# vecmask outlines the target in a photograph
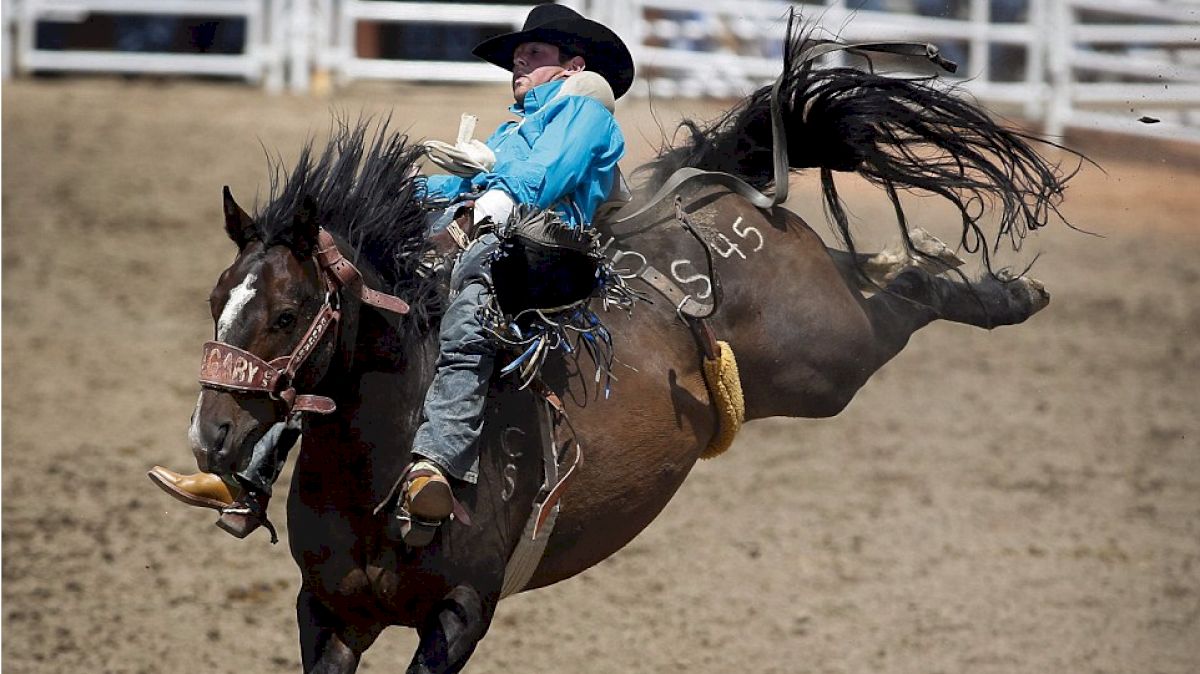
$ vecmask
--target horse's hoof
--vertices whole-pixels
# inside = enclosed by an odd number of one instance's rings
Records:
[[[910,239],[918,255],[912,255],[900,244],[887,248],[874,255],[864,263],[864,269],[873,282],[884,287],[906,270],[916,268],[935,275],[960,267],[965,263],[949,246],[922,228],[913,228],[910,232]]]
[[[1030,304],[1030,316],[1045,308],[1049,304],[1050,296],[1043,283],[1035,279],[1027,277],[1022,277],[1013,282],[1014,285],[1019,285],[1024,289]]]
[[[910,233],[910,238],[916,250],[938,262],[932,264],[920,258],[915,259],[919,266],[924,262],[924,268],[935,274],[962,266],[966,262],[960,257],[946,244],[939,239],[922,228],[916,227]]]

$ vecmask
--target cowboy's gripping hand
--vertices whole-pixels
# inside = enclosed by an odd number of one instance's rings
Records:
[[[474,201],[469,200],[451,205],[434,222],[428,235],[436,253],[443,257],[451,255],[466,247],[473,229],[474,213]]]

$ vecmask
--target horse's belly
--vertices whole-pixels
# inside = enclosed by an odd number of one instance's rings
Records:
[[[563,505],[545,556],[529,588],[547,585],[574,575],[598,563],[626,545],[660,513],[679,488],[714,432],[715,420],[699,365],[698,350],[689,332],[682,325],[647,309],[644,317],[615,338],[620,348],[617,357],[637,369],[620,368],[609,400],[591,398],[584,406],[568,405],[568,413],[578,434],[584,458],[578,475],[563,496]]]

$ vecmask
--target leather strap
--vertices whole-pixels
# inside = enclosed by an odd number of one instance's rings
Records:
[[[531,387],[543,400],[545,407],[538,413],[543,422],[543,454],[544,480],[538,494],[534,499],[530,515],[513,551],[507,562],[501,589],[501,599],[522,591],[528,584],[540,563],[561,508],[561,499],[582,464],[582,450],[572,433],[572,438],[561,446],[569,452],[565,472],[560,464],[564,457],[559,455],[559,446],[555,431],[561,423],[570,424],[560,397],[538,380],[534,380]]]
[[[837,51],[844,51],[869,58],[869,53],[885,53],[917,60],[926,60],[951,73],[957,72],[957,64],[941,56],[939,47],[931,43],[903,41],[885,41],[850,43],[840,43],[829,40],[815,40],[813,45],[806,50],[801,57],[801,62],[808,62]]]
[[[688,322],[695,338],[707,360],[716,360],[720,355],[721,351],[715,333],[710,324],[705,318],[698,318]]]
[[[340,312],[335,305],[338,289],[344,288],[357,293],[364,303],[398,314],[406,314],[410,307],[400,298],[366,287],[361,273],[339,250],[331,234],[322,228],[319,232],[319,248],[313,255],[323,274],[327,292],[326,300],[291,354],[267,362],[246,350],[220,341],[209,341],[205,345],[199,380],[202,386],[245,393],[264,393],[283,402],[289,412],[296,411],[328,414],[336,411],[336,404],[328,396],[298,395],[291,383],[297,373],[323,339],[329,329],[340,321]]]
[[[397,314],[406,314],[411,309],[406,302],[399,298],[370,288],[365,285],[361,272],[342,254],[331,234],[323,228],[319,232],[319,247],[315,254],[318,264],[337,281],[338,286],[355,292],[364,303]]]
[[[321,341],[330,326],[335,325],[340,317],[340,312],[332,307],[328,301],[322,307],[288,359],[282,373],[290,383],[296,373]]]
[[[707,314],[712,306],[698,302],[662,273],[650,265],[646,265],[638,274],[638,278],[644,281],[661,294],[673,305],[682,318],[698,318]]]
[[[536,510],[535,523],[532,534],[532,539],[537,540],[543,529],[551,512],[555,510],[565,491],[575,476],[578,468],[583,463],[583,455],[580,447],[577,442],[571,442],[567,450],[573,454],[569,462],[569,466],[559,479]]]
[[[293,404],[291,406],[292,412],[308,412],[320,414],[329,414],[336,411],[336,404],[330,397],[304,394],[302,395],[295,395]]]
[[[281,371],[252,353],[234,346],[219,341],[209,341],[204,344],[204,351],[199,380],[202,385],[222,389],[243,392],[259,392],[275,394],[280,385]]]

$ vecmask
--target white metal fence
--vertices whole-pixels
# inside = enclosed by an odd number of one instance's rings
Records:
[[[315,65],[334,73],[341,84],[356,79],[428,80],[454,82],[504,81],[508,76],[489,64],[476,62],[382,59],[359,55],[355,51],[355,34],[361,23],[399,23],[503,26],[505,30],[519,30],[529,10],[528,6],[414,2],[386,2],[355,0],[318,0],[325,25],[331,26],[331,31],[320,35],[316,42]]]
[[[779,69],[786,12],[793,7],[825,33],[849,40],[927,40],[941,45],[965,66],[954,78],[984,104],[1014,107],[1054,135],[1075,127],[1200,141],[1200,0],[814,0],[790,3],[779,0],[571,0],[565,3],[613,28],[629,42],[640,72],[633,94],[661,96],[739,96],[774,78]],[[522,24],[530,6],[467,3],[348,0],[4,0],[4,75],[41,70],[132,72],[226,75],[261,83],[273,90],[308,91],[313,73],[338,85],[361,79],[449,81],[502,81],[507,75],[490,65],[463,61],[390,59],[360,50],[356,39],[360,32],[382,24],[517,29]],[[232,17],[245,21],[245,48],[238,54],[129,53],[38,48],[34,41],[39,20],[78,21],[92,13]]]
[[[22,73],[37,71],[96,72],[206,75],[237,77],[278,90],[282,85],[284,48],[287,40],[283,10],[284,0],[5,0],[4,7],[5,42],[15,41],[15,51],[11,53],[9,44],[5,45],[6,77],[12,67]],[[244,22],[244,40],[241,53],[221,54],[174,53],[162,51],[127,51],[84,49],[59,49],[37,44],[38,25],[44,23],[72,24],[82,22],[97,14],[121,16],[217,17],[227,19],[239,19]]]

